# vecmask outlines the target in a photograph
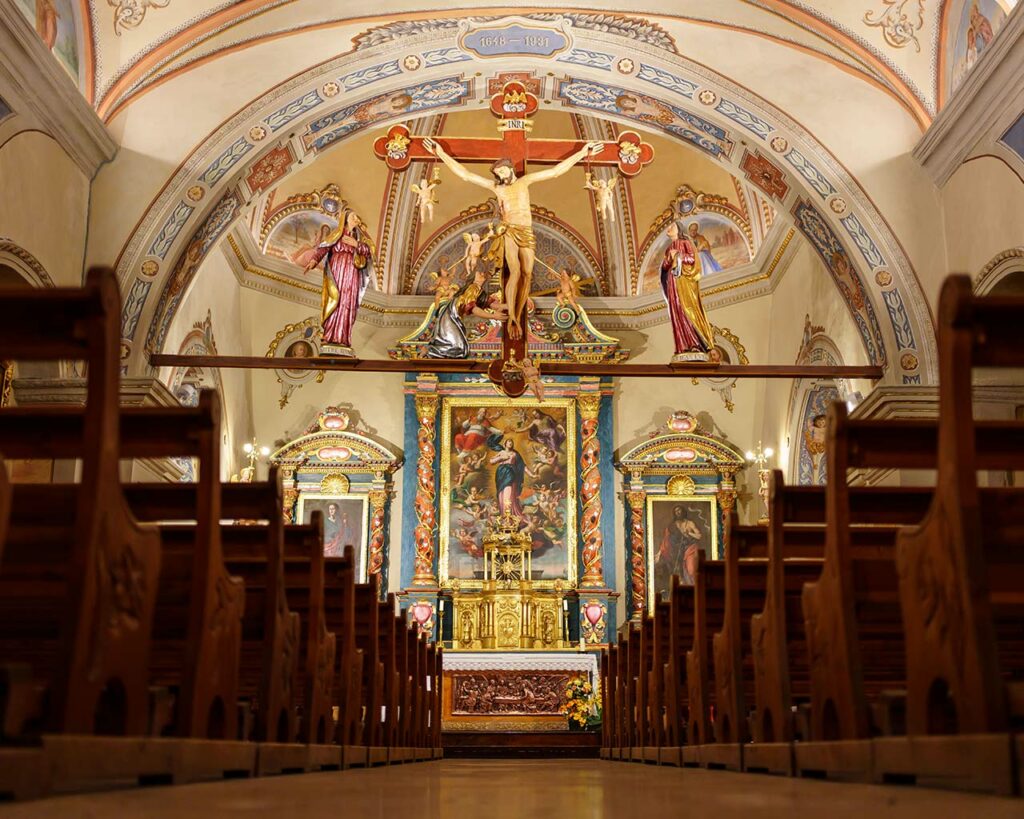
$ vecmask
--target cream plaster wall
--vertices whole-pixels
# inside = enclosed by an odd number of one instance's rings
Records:
[[[947,272],[964,272],[976,278],[983,267],[1002,251],[1024,244],[1024,182],[1001,160],[991,157],[980,157],[961,166],[941,191],[944,221],[944,235],[949,263]]]
[[[80,286],[83,278],[83,262],[89,213],[89,180],[53,139],[41,132],[29,131],[16,135],[0,147],[0,236],[9,239],[33,255],[40,263],[57,286]]]
[[[252,327],[243,311],[242,292],[223,255],[214,251],[208,257],[192,283],[168,331],[166,351],[178,352],[184,339],[196,324],[204,322],[209,312],[212,323],[213,336],[219,353],[241,355],[256,354],[251,345]],[[225,480],[246,465],[242,447],[254,435],[252,382],[246,370],[222,369],[221,373],[222,395],[226,426],[222,431],[222,476]],[[172,376],[168,367],[159,374],[165,382]]]
[[[832,279],[809,245],[802,242],[793,261],[786,271],[772,296],[765,320],[770,328],[765,361],[782,363],[796,363],[802,342],[806,316],[810,316],[812,325],[820,326],[837,347],[842,359],[839,363],[848,365],[869,363],[855,322]],[[751,443],[762,440],[764,447],[773,447],[776,453],[768,467],[782,469],[787,481],[796,482],[790,470],[790,453],[797,445],[795,425],[800,421],[790,417],[793,379],[762,380],[755,424],[752,428]],[[867,396],[871,389],[871,381],[854,380],[849,386]],[[756,477],[750,469],[750,479]]]

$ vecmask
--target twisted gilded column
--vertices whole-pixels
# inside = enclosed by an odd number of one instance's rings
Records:
[[[370,505],[371,515],[367,570],[368,576],[378,575],[382,573],[384,558],[385,532],[385,513],[388,497],[387,489],[372,489],[368,494]],[[386,591],[382,588],[382,594]]]
[[[603,587],[603,538],[601,530],[602,507],[601,496],[600,445],[598,437],[598,420],[601,397],[598,393],[579,395],[578,400],[582,422],[581,426],[582,434],[580,464],[580,487],[582,506],[581,534],[583,573],[581,585],[585,587]]]
[[[735,473],[728,471],[721,471],[718,490],[718,500],[721,511],[722,523],[722,531],[727,534],[729,530],[728,521],[737,499],[737,492],[735,482]]]
[[[415,552],[413,586],[436,586],[437,581],[434,569],[436,517],[436,483],[434,465],[436,453],[436,417],[439,398],[435,395],[416,395],[415,403],[419,424],[418,435],[417,490],[414,505],[417,521],[414,531]]]
[[[645,552],[644,520],[646,491],[628,491],[627,496],[630,508],[630,554],[631,576],[631,610],[634,618],[641,617],[646,608],[647,586]]]

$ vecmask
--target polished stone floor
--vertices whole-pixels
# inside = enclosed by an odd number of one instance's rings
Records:
[[[896,817],[1019,819],[1024,816],[1024,801],[897,786],[850,785],[713,771],[685,770],[596,761],[448,760],[387,768],[77,795],[0,807],[0,817],[59,817],[63,819],[114,817],[206,817],[267,816],[275,819],[337,817],[491,819],[567,819],[703,817],[710,819],[781,817],[844,819],[886,819]]]

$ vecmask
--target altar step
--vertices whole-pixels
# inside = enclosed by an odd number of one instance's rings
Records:
[[[478,732],[443,731],[442,738],[445,758],[472,759],[510,759],[599,758],[601,733],[564,731],[554,732]]]

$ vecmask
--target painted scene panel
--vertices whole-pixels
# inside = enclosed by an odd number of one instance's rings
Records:
[[[649,560],[650,596],[653,601],[655,595],[668,600],[672,575],[678,575],[682,584],[693,585],[699,552],[703,552],[707,559],[715,559],[717,555],[717,499],[713,497],[649,497],[647,515]]]
[[[364,556],[367,522],[367,497],[359,495],[343,495],[331,496],[302,493],[299,500],[298,521],[302,523],[309,523],[314,511],[320,511],[323,517],[324,535],[324,555],[328,557],[342,557],[346,545],[353,545],[357,560],[357,574],[361,579],[364,575]]]
[[[72,0],[18,0],[17,4],[24,16],[32,23],[43,42],[73,79],[76,84],[80,84],[80,68],[79,43],[81,26]]]
[[[573,575],[575,524],[575,493],[569,490],[575,475],[573,467],[574,419],[570,403],[523,401],[500,406],[452,403],[443,441],[445,478],[447,519],[441,519],[442,532],[447,538],[447,578],[474,581],[483,578],[483,538],[488,528],[502,513],[509,512],[521,519],[521,528],[530,534],[533,546],[533,579],[538,581],[571,580]]]
[[[701,276],[706,277],[715,273],[749,263],[751,259],[746,239],[735,225],[723,216],[713,213],[703,213],[694,216],[682,217],[677,220],[681,230],[685,230],[685,238],[689,238],[696,246],[701,262]],[[649,257],[643,280],[643,293],[661,292],[661,264],[670,241],[664,231],[654,243],[654,251]]]
[[[275,225],[267,239],[263,249],[266,254],[287,260],[301,267],[308,263],[312,253],[337,225],[337,219],[318,211],[302,211],[288,215]]]
[[[947,100],[956,91],[983,53],[992,42],[1016,4],[1017,0],[961,0],[959,6],[954,6],[948,13],[951,30],[946,36],[946,42]]]
[[[838,389],[833,386],[823,386],[810,391],[807,396],[799,432],[798,483],[802,485],[815,485],[824,486],[827,482],[827,468],[825,459],[827,418],[828,409],[831,404],[841,399]]]

